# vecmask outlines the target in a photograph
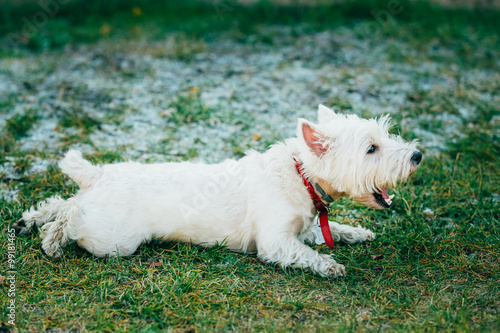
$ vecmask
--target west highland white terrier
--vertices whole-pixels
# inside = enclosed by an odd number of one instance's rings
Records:
[[[389,208],[393,197],[387,191],[415,172],[423,155],[416,150],[417,142],[408,143],[396,135],[388,134],[389,116],[369,120],[336,113],[321,104],[318,111],[318,125],[303,119],[298,119],[297,136],[274,145],[265,153],[250,152],[238,161],[230,159],[215,165],[185,162],[178,163],[144,164],[129,162],[92,166],[78,151],[70,150],[60,162],[60,168],[79,185],[80,189],[76,196],[65,200],[57,196],[51,197],[26,211],[15,225],[18,234],[27,234],[35,223],[40,229],[43,250],[51,257],[61,256],[63,247],[70,241],[74,241],[97,257],[132,255],[141,244],[154,239],[166,241],[187,242],[204,246],[223,244],[231,250],[256,254],[261,260],[286,267],[307,268],[322,276],[343,276],[346,269],[329,255],[319,253],[304,243],[315,240],[315,215],[333,200],[348,197],[375,209]],[[366,228],[343,225],[326,220],[328,231],[324,237],[351,243],[373,240],[376,235]]]

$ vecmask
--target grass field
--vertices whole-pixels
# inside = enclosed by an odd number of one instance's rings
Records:
[[[139,331],[203,332],[208,331],[323,332],[332,331],[495,332],[500,330],[500,158],[500,13],[493,11],[445,9],[418,2],[400,1],[398,9],[390,12],[389,2],[364,0],[318,7],[274,7],[267,3],[246,7],[235,1],[203,2],[131,1],[126,4],[116,1],[71,1],[57,8],[55,15],[30,32],[26,22],[35,23],[41,9],[35,2],[13,2],[0,8],[0,201],[2,244],[0,251],[0,331],[38,332]],[[321,103],[341,111],[370,117],[390,112],[396,125],[392,130],[407,139],[419,138],[424,159],[418,172],[397,190],[392,209],[377,212],[345,199],[332,204],[331,220],[353,225],[360,224],[374,231],[378,238],[371,243],[351,245],[337,243],[333,258],[346,266],[348,276],[338,279],[320,278],[307,271],[277,268],[260,262],[255,255],[232,253],[222,247],[205,248],[184,244],[154,242],[143,246],[129,258],[98,259],[71,243],[61,258],[52,260],[41,253],[38,231],[28,236],[14,237],[15,251],[9,250],[10,227],[26,208],[51,195],[72,196],[78,189],[56,166],[59,156],[71,147],[80,149],[94,163],[134,160],[153,162],[192,160],[216,161],[241,157],[248,148],[263,151],[275,141],[294,135],[297,116],[315,120],[315,108]],[[15,327],[9,324],[9,303],[15,299]],[[322,253],[330,253],[325,245],[312,245]],[[8,263],[12,251],[16,262]]]

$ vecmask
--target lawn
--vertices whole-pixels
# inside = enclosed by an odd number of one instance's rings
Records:
[[[442,8],[425,2],[368,0],[317,6],[273,6],[268,3],[247,6],[235,0],[208,2],[130,1],[61,1],[44,10],[37,2],[17,0],[0,6],[0,137],[0,228],[3,238],[0,254],[0,330],[67,332],[104,331],[160,331],[183,332],[226,331],[306,332],[383,331],[495,332],[500,330],[500,43],[500,11],[492,9]],[[72,243],[58,260],[42,255],[37,229],[32,235],[12,237],[9,228],[27,208],[52,195],[72,196],[78,187],[57,169],[57,161],[66,150],[74,147],[95,163],[135,160],[149,163],[188,160],[214,162],[243,156],[248,149],[265,150],[270,144],[294,135],[298,116],[315,121],[317,105],[321,103],[345,113],[374,117],[390,112],[395,124],[392,130],[407,139],[419,139],[424,157],[419,171],[397,189],[392,208],[382,211],[371,210],[345,198],[332,204],[331,220],[370,228],[378,237],[371,243],[349,245],[338,243],[332,256],[347,268],[346,278],[321,278],[306,271],[276,267],[260,262],[255,255],[230,252],[222,247],[205,248],[184,244],[154,242],[140,247],[133,256],[99,260]],[[332,252],[324,245],[311,245],[324,254]],[[15,319],[9,318],[11,301],[15,301]]]

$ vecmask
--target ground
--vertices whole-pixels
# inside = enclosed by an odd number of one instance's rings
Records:
[[[78,330],[83,331],[229,331],[499,331],[500,185],[499,177],[500,131],[500,27],[492,11],[453,10],[402,2],[402,10],[390,12],[385,1],[357,1],[361,7],[345,4],[317,9],[269,6],[246,7],[233,0],[159,8],[136,0],[113,16],[106,16],[105,8],[83,7],[92,14],[85,22],[78,18],[78,9],[64,8],[19,45],[11,33],[22,34],[21,16],[31,19],[39,8],[11,7],[11,20],[0,26],[2,50],[0,54],[0,206],[3,241],[1,256],[2,327],[10,330],[8,302],[15,299],[15,322],[20,331]],[[320,279],[306,271],[286,270],[259,262],[254,255],[237,254],[220,247],[206,249],[186,244],[154,243],[142,247],[131,257],[99,260],[72,244],[60,259],[54,260],[41,254],[38,233],[14,238],[15,251],[9,249],[9,226],[31,205],[54,194],[70,197],[78,188],[55,167],[59,157],[69,148],[78,148],[95,163],[131,160],[150,162],[193,160],[212,162],[241,157],[249,149],[264,151],[270,144],[294,135],[298,116],[314,121],[318,103],[343,112],[370,117],[390,113],[394,121],[393,131],[408,139],[419,139],[424,157],[420,170],[397,190],[392,209],[376,212],[345,199],[332,204],[331,220],[372,229],[378,236],[374,243],[351,245],[338,244],[333,257],[348,268],[345,279]],[[331,251],[323,245],[314,245],[323,254]],[[9,263],[9,253],[14,254],[15,263]]]

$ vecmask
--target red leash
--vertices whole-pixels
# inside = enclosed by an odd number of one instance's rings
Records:
[[[313,186],[304,175],[304,171],[302,165],[294,158],[297,170],[303,180],[304,184],[307,188],[312,200],[315,207],[318,210],[319,214],[320,227],[326,244],[331,250],[334,250],[334,243],[329,226],[328,215],[329,207],[325,205],[321,199],[317,194]]]

